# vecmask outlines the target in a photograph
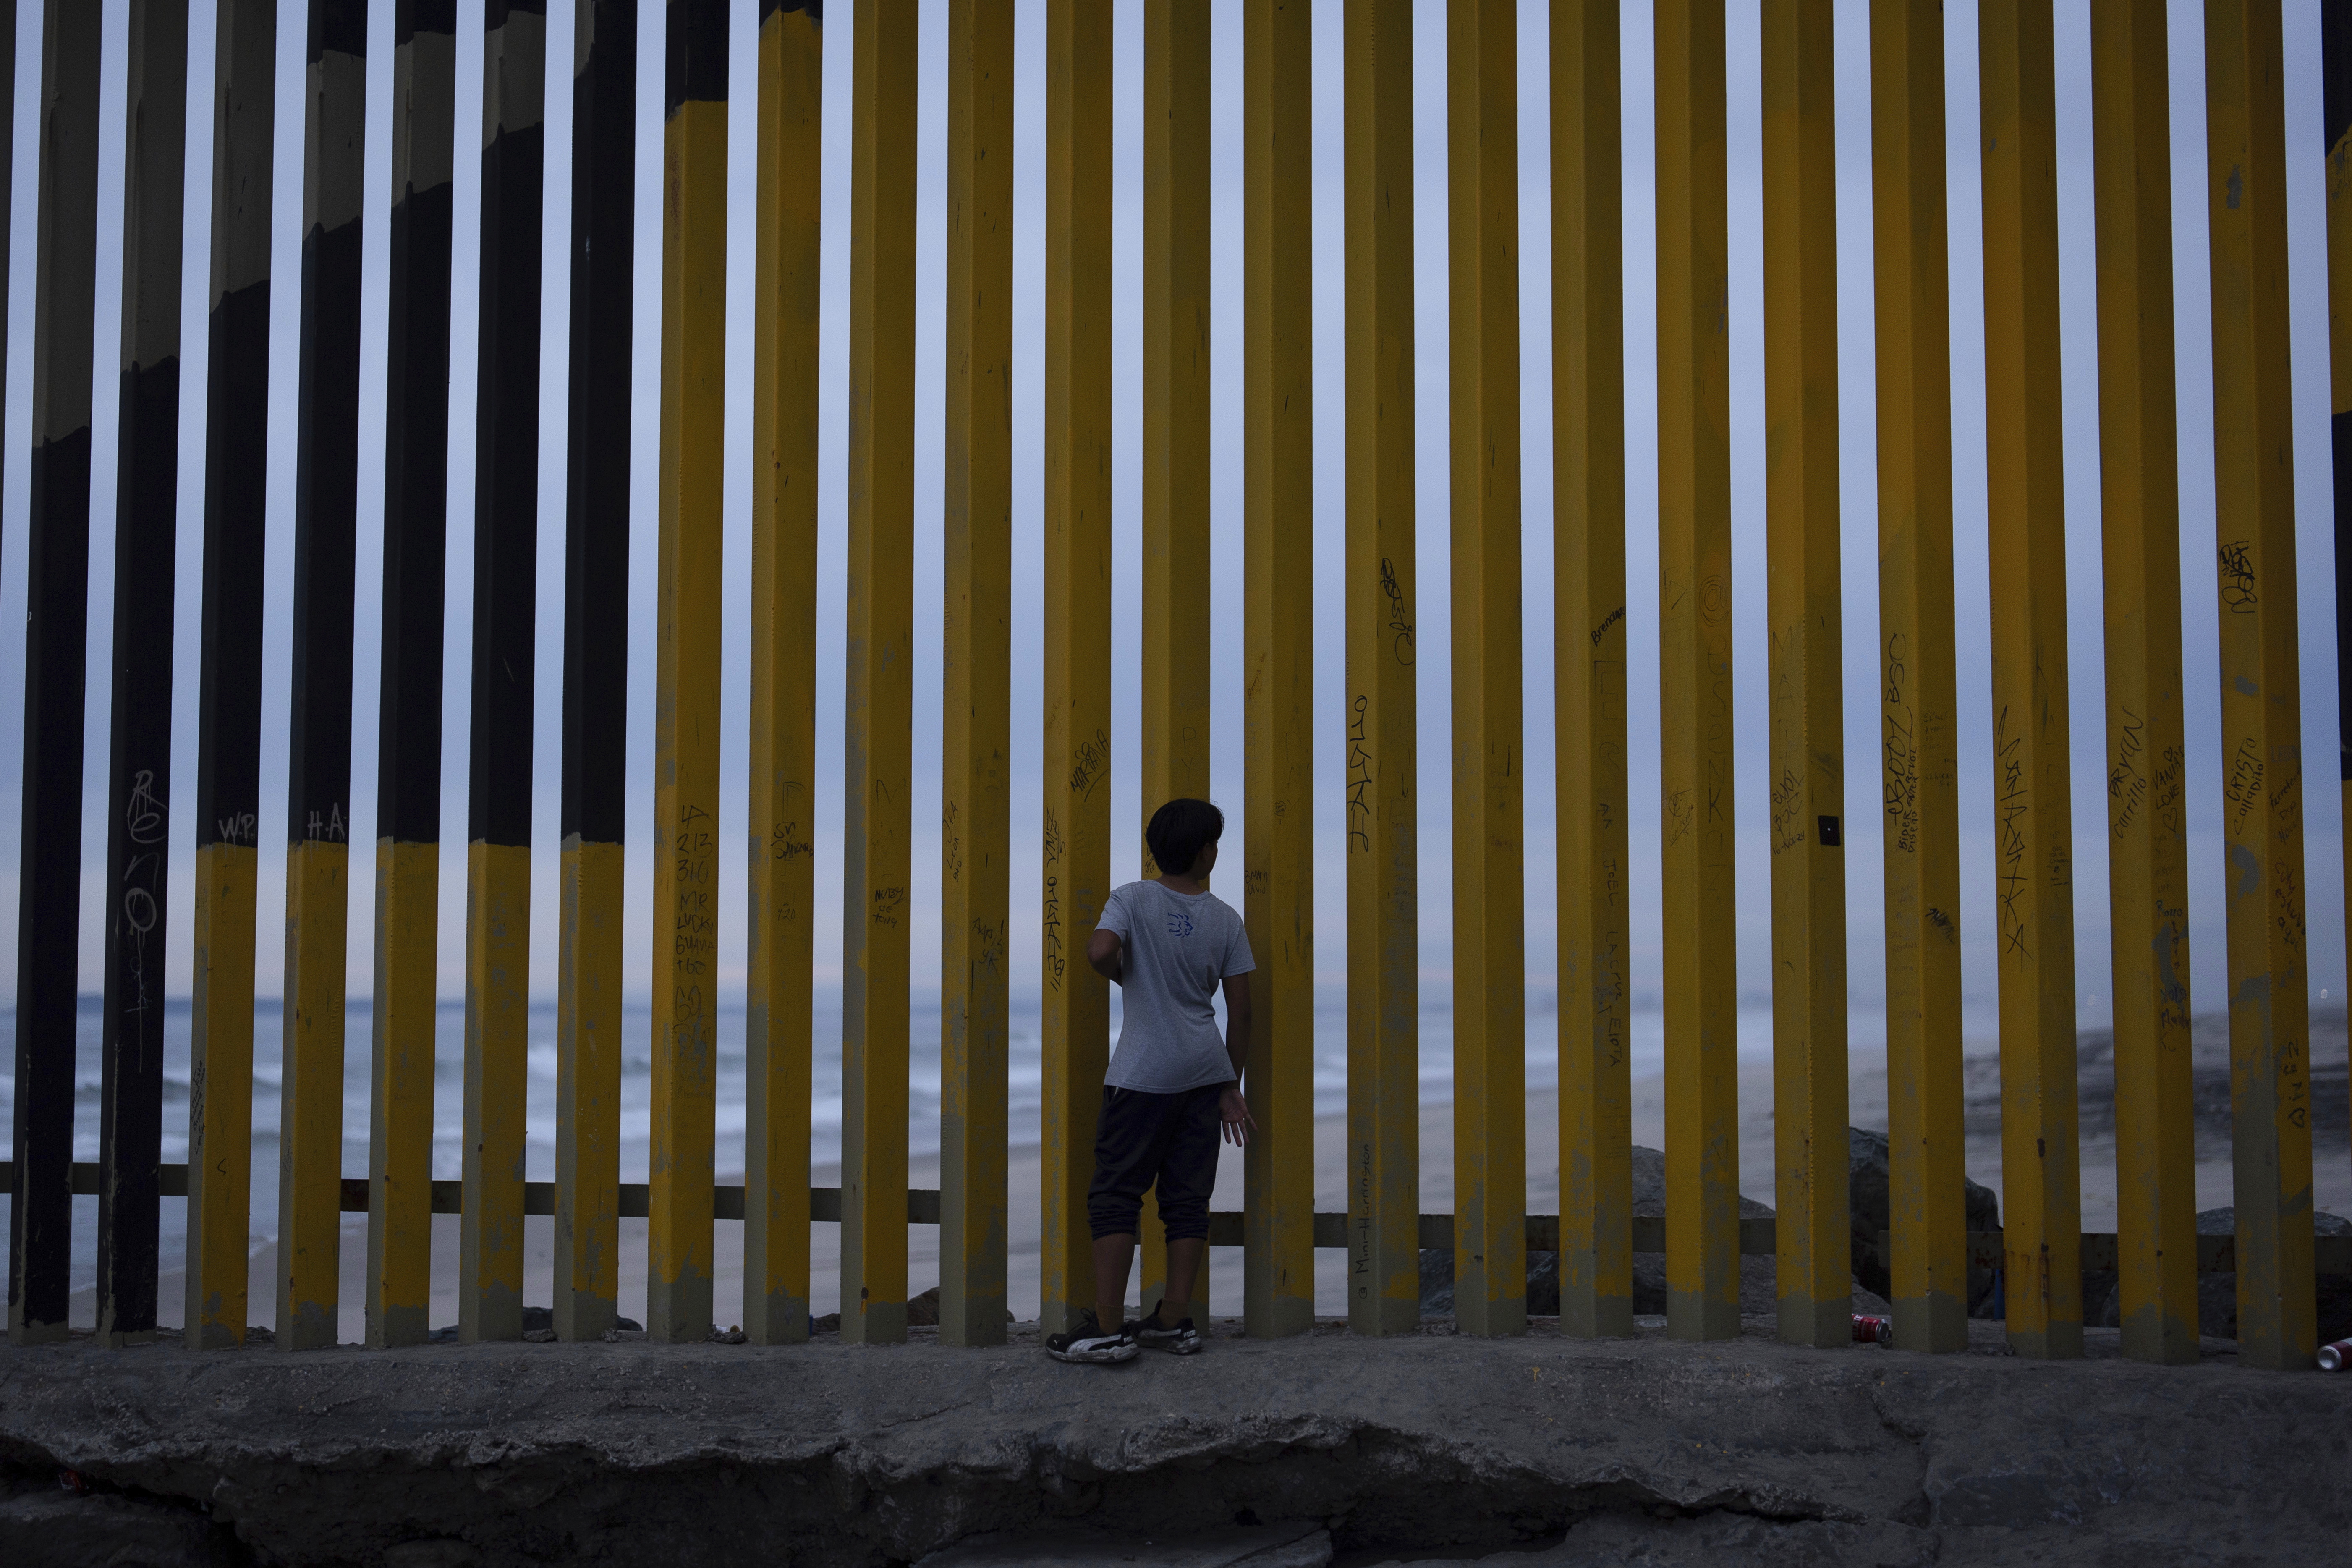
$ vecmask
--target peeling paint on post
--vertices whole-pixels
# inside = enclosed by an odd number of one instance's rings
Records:
[[[132,0],[129,28],[122,315],[105,901],[102,930],[105,957],[97,1283],[99,1339],[110,1347],[152,1340],[156,1324],[160,1202],[173,617],[179,466],[179,356],[188,24],[185,0]]]
[[[338,1337],[351,759],[367,23],[365,0],[310,0],[307,52],[300,360],[296,468],[287,890],[278,1203],[276,1347],[285,1352],[334,1345]]]
[[[100,82],[100,8],[79,0],[48,0],[44,12],[31,459],[29,479],[22,805],[10,1215],[9,1337],[17,1345],[63,1340],[68,1332],[72,1207],[70,1192],[79,922]]]
[[[1461,1331],[1496,1336],[1524,1333],[1526,1325],[1526,1016],[1524,945],[1524,739],[1521,728],[1519,244],[1516,5],[1508,0],[1450,0],[1447,17],[1450,366],[1453,907],[1454,942],[1454,1306]]]
[[[760,32],[754,433],[749,813],[745,1258],[741,1325],[753,1343],[794,1343],[808,1337],[810,1285],[809,1198],[812,1035],[815,627],[817,610],[823,27],[816,9],[769,4],[763,4]]]
[[[1109,888],[1111,508],[1111,18],[1108,8],[1075,0],[1050,0],[1047,8],[1045,383],[1042,991],[1041,1332],[1066,1331],[1095,1298],[1087,1199],[1108,1048],[1108,984],[1086,963],[1085,948]]]
[[[1008,881],[1011,592],[1014,9],[1008,0],[954,0],[950,11],[946,447],[941,897],[941,1194],[940,1341],[973,1346],[1005,1343],[1008,1235]]]
[[[395,11],[387,335],[383,595],[379,723],[368,1264],[363,1287],[366,1343],[373,1349],[426,1342],[429,1334],[431,1233],[430,1189],[437,1010],[437,961],[455,122],[454,5],[402,0]]]
[[[1669,1332],[1682,1340],[1734,1338],[1738,1331],[1737,969],[1728,406],[1727,389],[1727,203],[1723,7],[1712,0],[1661,0],[1656,12],[1659,525],[1664,992],[1666,1254]]]
[[[1551,33],[1551,110],[1555,651],[1558,844],[1561,1331],[1582,1337],[1632,1335],[1631,1042],[1626,660],[1622,121],[1619,6],[1612,0],[1573,0],[1555,7]]]
[[[908,0],[861,0],[856,14],[851,206],[843,950],[842,1339],[852,1343],[898,1342],[906,1338],[910,895],[911,641],[912,611],[917,7]]]
[[[1210,13],[1195,0],[1146,0],[1143,16],[1143,159],[1141,506],[1140,831],[1161,805],[1171,799],[1211,796],[1211,562]],[[1138,1303],[1148,1313],[1164,1294],[1168,1279],[1165,1235],[1154,1190],[1145,1194],[1139,1217]],[[1192,1297],[1205,1319],[1210,1292],[1210,1253],[1204,1247]],[[1145,845],[1140,873],[1155,879],[1161,872]]]
[[[2245,1365],[2310,1369],[2315,1347],[2307,955],[2305,949],[2304,763],[2300,701],[2281,7],[2260,0],[2210,0],[2205,16],[2209,231],[2210,235],[2224,838],[2240,1352]]]
[[[1345,381],[1346,390],[1346,813],[1348,1028],[1348,1313],[1353,1331],[1371,1336],[1410,1332],[1419,1321],[1419,1174],[1416,631],[1413,283],[1412,15],[1404,0],[1370,0],[1349,14],[1344,38]]]
[[[1937,0],[1882,0],[1871,16],[1878,499],[1882,839],[1886,923],[1892,1306],[1895,1345],[1907,1351],[1956,1352],[1968,1346],[1958,829],[1957,680],[1951,547],[1951,430],[1943,13]]]
[[[1254,1338],[1307,1332],[1314,1323],[1314,956],[1313,601],[1297,588],[1312,577],[1314,553],[1312,139],[1312,16],[1310,7],[1277,0],[1246,0],[1244,10],[1244,912],[1257,969],[1252,980],[1255,1026],[1244,1088],[1257,1126],[1244,1148],[1244,1325]]]
[[[2082,1337],[2071,798],[2052,9],[2048,0],[1987,0],[1979,11],[1980,121],[1984,142],[1983,221],[1995,837],[1995,921],[2000,994],[2006,1317],[2009,1342],[2018,1354],[2045,1359],[2080,1356]]]
[[[464,1206],[460,1221],[458,1325],[462,1342],[520,1338],[522,1329],[525,1105],[528,1085],[530,832],[537,576],[541,208],[543,204],[546,22],[543,7],[518,0],[489,0],[485,15],[472,645],[463,1164]]]
[[[1784,1342],[1839,1349],[1853,1343],[1849,1201],[1843,629],[1838,438],[1837,235],[1833,26],[1831,0],[1764,0],[1761,67],[1768,539],[1769,826],[1779,1333]]]
[[[242,1345],[247,1325],[261,658],[266,516],[276,0],[221,0],[216,12],[202,621],[197,757],[185,1321],[186,1343],[207,1350]]]
[[[668,0],[664,165],[659,565],[656,614],[652,1096],[646,1331],[656,1342],[705,1341],[712,1326],[719,813],[724,454],[728,9],[723,0]]]
[[[2190,1364],[2199,1359],[2185,742],[2181,677],[2178,449],[2174,366],[2169,79],[2165,6],[2147,0],[2096,0],[2091,10],[2098,320],[2106,755],[2119,1289],[2124,1352],[2140,1360]]]
[[[616,1321],[625,805],[635,195],[636,0],[593,0],[576,7],[572,138],[570,363],[557,1036],[558,1057],[553,1324],[563,1341],[597,1339]]]

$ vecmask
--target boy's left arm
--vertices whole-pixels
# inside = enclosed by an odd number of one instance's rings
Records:
[[[1241,1081],[1246,1067],[1253,1020],[1248,973],[1224,976],[1223,983],[1226,1006],[1227,1025],[1226,1046],[1235,1079],[1224,1088],[1220,1100],[1220,1118],[1224,1137],[1236,1145],[1244,1144],[1255,1124],[1241,1091]]]

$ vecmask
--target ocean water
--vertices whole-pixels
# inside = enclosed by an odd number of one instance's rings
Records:
[[[255,1247],[274,1239],[277,1220],[282,1012],[274,999],[256,1007],[252,1225]],[[437,1010],[433,1176],[450,1180],[461,1176],[465,1003],[449,998]],[[643,1183],[648,1173],[652,1021],[649,1004],[640,999],[625,1006],[621,1179]],[[555,1006],[551,1001],[531,1009],[528,1071],[526,1176],[532,1181],[553,1179],[557,1077]],[[813,1028],[813,1161],[821,1168],[839,1162],[842,1106],[839,995],[820,990]],[[940,1141],[940,1026],[937,997],[919,995],[913,1002],[910,1036],[909,1149],[915,1158],[936,1154]],[[745,1009],[739,998],[719,1008],[717,1164],[722,1180],[740,1180],[744,1135]],[[1038,999],[1032,996],[1013,1003],[1008,1078],[1010,1127],[1016,1145],[1037,1142],[1042,1099]],[[346,1010],[343,1174],[364,1175],[368,1155],[372,1005],[360,998]],[[84,995],[78,1011],[74,1159],[98,1160],[101,1081],[101,1001]],[[1346,1107],[1345,988],[1318,988],[1314,1047],[1317,1114],[1339,1115]],[[163,1160],[186,1160],[190,1020],[187,998],[167,1003]],[[1420,1079],[1426,1101],[1452,1100],[1451,997],[1433,986],[1422,998]],[[1528,1082],[1531,1091],[1556,1087],[1558,1018],[1532,1005],[1528,1014]],[[96,1199],[75,1199],[73,1289],[95,1285]],[[1633,1033],[1634,1077],[1653,1076],[1662,1068],[1663,1016],[1637,1011]],[[4,1010],[0,1022],[0,1128],[14,1127],[14,1010]],[[184,1254],[184,1205],[168,1199],[162,1205],[160,1245],[167,1270]],[[1741,1054],[1769,1050],[1769,1008],[1741,1011]]]

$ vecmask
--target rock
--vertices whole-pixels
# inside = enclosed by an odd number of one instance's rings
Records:
[[[387,1548],[382,1558],[386,1568],[476,1568],[481,1560],[479,1553],[462,1541],[444,1538],[409,1541]]]
[[[2235,1234],[2234,1206],[2229,1205],[2199,1212],[2196,1218],[2198,1235],[2221,1236]],[[2313,1217],[2315,1237],[2337,1237],[2352,1235],[2352,1220],[2323,1211],[2315,1211]]]
[[[1530,1316],[1557,1317],[1559,1313],[1559,1255],[1555,1251],[1530,1252],[1528,1258],[1527,1310]]]
[[[1448,1249],[1424,1248],[1419,1253],[1423,1318],[1454,1317],[1454,1254]],[[1559,1312],[1559,1254],[1551,1251],[1531,1251],[1527,1254],[1527,1312],[1529,1317],[1557,1317]]]
[[[526,1306],[522,1310],[521,1339],[526,1342],[539,1343],[552,1342],[558,1339],[551,1308]],[[600,1336],[608,1342],[613,1340],[615,1331],[642,1337],[642,1323],[625,1316],[616,1316],[613,1329]],[[430,1343],[457,1343],[461,1342],[460,1327],[453,1324],[430,1330],[427,1338]]]
[[[1849,1196],[1854,1276],[1870,1291],[1882,1299],[1891,1295],[1891,1277],[1886,1261],[1878,1256],[1880,1232],[1891,1230],[1890,1151],[1886,1135],[1849,1126]],[[1997,1194],[1963,1175],[1967,1230],[1988,1233],[2000,1228]],[[1998,1317],[2000,1303],[1993,1299],[1997,1271],[1972,1268],[1968,1278],[1970,1316]]]
[[[1326,1568],[1333,1557],[1329,1533],[1316,1521],[1306,1521],[1270,1525],[1236,1523],[1217,1530],[1145,1537],[1119,1530],[1068,1525],[1040,1531],[977,1536],[921,1559],[915,1568],[1095,1568],[1103,1564],[1133,1564],[1137,1568]]]
[[[1665,1157],[1661,1151],[1636,1145],[1631,1150],[1632,1212],[1635,1216],[1662,1217],[1665,1215]],[[1774,1214],[1772,1207],[1742,1194],[1739,1199],[1739,1217],[1771,1217]]]
[[[1635,1217],[1661,1217],[1665,1214],[1664,1155],[1659,1151],[1636,1145],[1632,1149],[1632,1212]],[[1454,1316],[1454,1254],[1448,1249],[1423,1249],[1420,1255],[1422,1312],[1424,1319]],[[1742,1255],[1740,1306],[1742,1316],[1767,1316],[1778,1313],[1777,1267],[1774,1258],[1762,1255]],[[1633,1261],[1633,1311],[1638,1315],[1657,1315],[1665,1312],[1665,1268],[1664,1253],[1635,1253]],[[1557,1316],[1559,1310],[1559,1260],[1556,1252],[1528,1253],[1528,1315]],[[1857,1278],[1855,1311],[1889,1311],[1882,1296],[1871,1291]],[[1772,1217],[1772,1208],[1743,1194],[1739,1200],[1741,1218]]]
[[[1419,1251],[1420,1310],[1423,1319],[1454,1316],[1454,1258],[1451,1250],[1440,1248],[1423,1248]]]
[[[986,1533],[1013,1540],[1074,1524],[1151,1541],[1263,1521],[1310,1522],[1349,1563],[1573,1548],[1553,1563],[1901,1563],[1938,1542],[1940,1565],[2337,1561],[2352,1518],[2340,1480],[2347,1458],[2343,1379],[2275,1376],[2215,1356],[2200,1368],[2147,1367],[2115,1357],[2111,1334],[2086,1362],[1793,1348],[1758,1331],[1699,1347],[1649,1331],[1628,1341],[1406,1335],[1373,1341],[1328,1330],[1272,1342],[1234,1337],[1223,1323],[1203,1354],[1108,1369],[1053,1363],[1026,1327],[1004,1348],[516,1344],[234,1357],[158,1345],[112,1352],[89,1340],[0,1351],[0,1492],[69,1467],[93,1491],[62,1502],[202,1515],[218,1562],[512,1567],[557,1562],[910,1563]],[[0,1564],[56,1562],[47,1536],[0,1535]],[[133,1563],[119,1539],[78,1544],[63,1561]]]
[[[1664,1515],[1601,1511],[1574,1523],[1559,1544],[1534,1552],[1511,1552],[1469,1558],[1386,1560],[1371,1568],[1832,1568],[1865,1564],[1873,1568],[1925,1568],[1952,1559],[1940,1553],[1937,1532],[1894,1521],[1848,1521],[1765,1520],[1718,1511],[1687,1519],[1670,1510]]]
[[[113,1494],[76,1495],[50,1489],[0,1498],[0,1560],[14,1568],[83,1568],[102,1563],[110,1568],[201,1568],[212,1561],[208,1542],[211,1527],[191,1500],[177,1506],[160,1506]]]

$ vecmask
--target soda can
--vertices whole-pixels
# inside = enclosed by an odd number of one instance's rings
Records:
[[[2317,1363],[2320,1369],[2330,1373],[2342,1371],[2352,1365],[2352,1339],[2344,1339],[2321,1346],[2317,1352]]]
[[[1893,1337],[1893,1323],[1891,1318],[1885,1316],[1857,1313],[1853,1315],[1853,1338],[1855,1342],[1873,1342],[1882,1345],[1891,1344]]]

